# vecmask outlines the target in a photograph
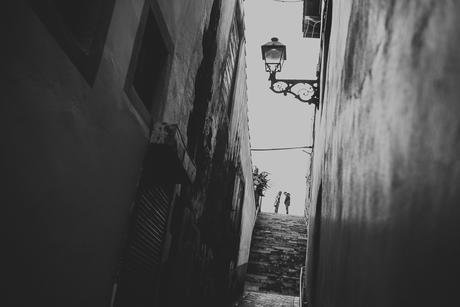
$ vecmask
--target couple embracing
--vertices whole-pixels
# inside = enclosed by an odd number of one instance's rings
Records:
[[[286,214],[290,214],[288,212],[288,209],[290,205],[290,193],[288,192],[284,192],[285,197],[284,203],[285,205],[286,210]],[[275,213],[278,213],[278,210],[282,193],[284,193],[281,191],[279,191],[275,199],[274,208],[275,206]]]

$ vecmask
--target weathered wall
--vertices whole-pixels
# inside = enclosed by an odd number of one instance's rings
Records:
[[[252,193],[252,172],[249,147],[249,136],[247,120],[247,105],[244,37],[235,45],[231,45],[229,37],[236,22],[242,36],[242,11],[236,11],[236,2],[242,8],[240,1],[215,1],[211,13],[210,22],[203,36],[203,58],[196,77],[200,82],[195,88],[194,109],[190,116],[190,121],[199,125],[189,125],[189,144],[192,155],[196,156],[197,170],[197,180],[190,190],[184,192],[180,206],[176,209],[174,222],[180,225],[176,234],[177,240],[173,245],[168,280],[171,284],[169,297],[174,296],[176,305],[182,303],[211,306],[222,304],[235,298],[242,289],[242,281],[244,277],[254,216],[254,201]],[[234,195],[235,186],[242,182],[238,189],[243,192],[242,200]],[[185,254],[189,255],[188,259],[173,261]],[[198,135],[193,133],[201,123],[202,128]],[[228,59],[237,60],[234,66],[229,64]],[[239,54],[230,46],[237,47]],[[183,297],[176,294],[184,292]]]
[[[172,293],[180,301],[189,300],[190,306],[198,305],[202,297],[218,297],[228,284],[229,262],[238,260],[239,229],[226,230],[230,219],[226,201],[203,220],[203,212],[215,204],[207,200],[214,186],[233,181],[235,160],[225,158],[225,153],[233,147],[242,148],[238,156],[247,186],[251,173],[248,146],[247,124],[243,117],[246,106],[245,86],[239,85],[235,106],[241,119],[230,125],[237,125],[240,137],[230,141],[223,132],[228,132],[230,117],[226,117],[228,101],[223,103],[219,97],[223,63],[227,53],[227,42],[236,1],[180,1],[153,1],[157,15],[161,16],[163,35],[170,39],[171,47],[164,87],[160,91],[161,105],[152,115],[152,120],[147,120],[127,95],[125,87],[136,37],[145,6],[142,0],[125,1],[117,0],[114,5],[100,61],[96,66],[94,81],[90,82],[82,75],[56,38],[27,1],[7,1],[1,11],[3,46],[0,51],[1,108],[0,113],[2,147],[1,168],[2,185],[1,200],[4,210],[9,266],[4,275],[8,282],[6,301],[13,298],[17,306],[36,304],[54,306],[109,306],[130,221],[130,207],[134,200],[153,122],[165,122],[177,125],[186,144],[188,140],[190,115],[196,107],[196,94],[207,78],[196,80],[203,62],[211,62],[210,101],[205,101],[206,132],[197,132],[201,135],[198,153],[190,155],[198,167],[195,184],[176,185],[175,198],[164,259],[165,293]],[[231,240],[226,241],[224,235],[205,245],[206,235],[214,226],[220,233],[231,234]],[[218,130],[223,135],[220,147],[223,154],[215,158]],[[232,189],[215,189],[214,193],[231,199]],[[244,203],[245,212],[254,206],[252,198],[246,197]],[[234,78],[246,80],[243,68]],[[215,55],[204,50],[213,42]],[[244,243],[251,230],[246,229],[241,234]],[[219,252],[231,251],[229,258],[221,257]],[[219,280],[218,270],[228,270]],[[209,44],[202,42],[207,32]],[[184,289],[174,287],[184,281]],[[211,21],[213,6],[217,13]],[[211,24],[217,31],[208,31]],[[216,288],[206,287],[217,282]]]
[[[174,39],[175,52],[174,53],[175,58],[172,65],[170,74],[174,77],[169,79],[167,95],[167,100],[163,117],[164,122],[178,123],[181,131],[183,132],[184,139],[187,143],[187,127],[190,113],[192,109],[195,92],[194,93],[197,71],[202,60],[203,54],[202,41],[204,29],[208,26],[213,0],[206,0],[196,1],[190,0],[177,2],[175,1],[162,0],[158,2],[166,21],[170,32]]]
[[[313,199],[311,209],[312,233],[318,231],[317,241],[318,261],[314,274],[307,277],[314,306],[452,306],[460,304],[458,294],[460,219],[460,121],[458,115],[460,111],[460,68],[459,3],[454,1],[355,1],[333,1],[332,24],[327,71],[325,93],[322,105],[317,111],[313,179]],[[318,203],[322,204],[320,218],[315,208]]]
[[[240,238],[238,258],[236,265],[236,271],[237,287],[238,291],[242,291],[250,252],[251,241],[252,233],[257,215],[255,205],[253,180],[252,179],[252,164],[250,148],[250,141],[248,117],[248,108],[247,104],[240,103],[235,104],[234,115],[232,121],[237,121],[231,125],[238,128],[230,132],[231,137],[239,144],[239,154],[244,180],[244,198],[241,216],[241,223]],[[235,102],[243,102],[247,100],[246,65],[246,53],[244,49],[240,55],[239,68],[239,76],[235,92]]]
[[[4,42],[0,52],[1,103],[2,191],[1,195],[8,238],[6,246],[10,265],[6,274],[8,283],[7,293],[17,306],[24,306],[33,302],[54,306],[100,306],[109,304],[116,265],[119,260],[123,236],[127,222],[128,208],[133,199],[147,140],[144,129],[130,110],[130,103],[122,90],[143,1],[124,2],[119,0],[114,10],[106,46],[94,85],[89,85],[26,2],[22,1],[9,1],[3,5],[1,34]]]

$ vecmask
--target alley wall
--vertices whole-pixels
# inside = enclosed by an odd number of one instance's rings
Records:
[[[244,190],[244,204],[255,204],[254,185],[252,178],[252,158],[250,148],[250,142],[248,108],[247,104],[240,104],[235,106],[232,126],[237,128],[230,131],[230,139],[235,139],[234,144],[239,145],[235,149],[240,152],[236,153],[240,158]],[[244,206],[241,219],[241,234],[240,238],[238,259],[236,265],[236,276],[235,285],[238,289],[237,293],[243,290],[246,271],[248,264],[250,251],[252,234],[257,216],[256,205],[252,206]],[[236,84],[235,94],[236,92],[235,101],[247,101],[247,87],[246,64],[246,51],[244,50],[240,55],[238,74],[241,76]]]
[[[312,203],[310,209],[310,235],[307,278],[308,300],[311,306],[455,306],[460,304],[458,293],[458,276],[460,272],[460,206],[460,86],[460,34],[459,4],[455,1],[327,1],[332,7],[332,20],[327,69],[321,76],[325,81],[324,95],[320,107],[316,110],[313,168]]]
[[[0,51],[0,69],[1,175],[3,184],[0,201],[4,210],[8,267],[4,275],[9,295],[0,299],[8,306],[13,302],[15,306],[137,306],[128,300],[136,289],[127,290],[127,264],[137,222],[142,224],[138,208],[144,196],[140,188],[145,182],[159,186],[168,198],[162,220],[165,226],[158,243],[161,248],[148,289],[154,289],[145,299],[161,306],[215,306],[216,301],[226,305],[242,288],[241,282],[247,258],[255,212],[247,119],[247,103],[242,2],[238,0],[197,0],[178,1],[156,0],[131,0],[68,1],[64,6],[55,1],[6,1],[1,12],[3,46]]]

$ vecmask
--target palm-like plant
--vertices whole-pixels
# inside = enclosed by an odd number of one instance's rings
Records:
[[[264,191],[270,188],[269,183],[270,179],[268,178],[269,174],[269,173],[265,171],[259,172],[259,170],[256,166],[253,171],[253,179],[255,194],[260,196],[264,196]]]

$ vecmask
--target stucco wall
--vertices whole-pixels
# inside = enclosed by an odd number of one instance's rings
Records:
[[[248,255],[255,209],[252,182],[252,172],[249,147],[249,135],[247,119],[247,106],[245,48],[244,35],[240,44],[237,65],[233,74],[225,75],[228,52],[229,35],[235,16],[242,27],[242,12],[235,13],[236,3],[242,1],[216,1],[218,10],[219,19],[212,16],[203,36],[203,54],[213,58],[203,58],[198,71],[201,82],[195,90],[194,105],[204,109],[201,114],[194,109],[191,114],[191,121],[203,116],[203,134],[195,140],[198,146],[196,151],[197,179],[190,191],[184,191],[182,203],[177,210],[177,223],[181,223],[180,232],[176,234],[177,242],[172,248],[173,257],[185,254],[190,255],[185,259],[179,260],[171,270],[171,294],[176,296],[177,302],[202,305],[220,305],[234,298],[242,288]],[[238,208],[231,208],[235,199],[232,194],[235,182],[235,176],[239,176],[240,172],[244,182],[244,199]],[[241,220],[238,224],[238,231],[235,233],[227,218],[233,214],[232,210],[241,211]],[[209,38],[210,31],[215,31],[215,38]],[[178,296],[176,292],[185,292]],[[236,251],[231,245],[235,243]]]
[[[458,117],[460,113],[460,68],[459,3],[450,1],[355,1],[333,1],[332,25],[327,72],[325,94],[322,104],[316,115],[311,221],[315,221],[315,204],[322,198],[321,227],[319,237],[319,262],[316,276],[307,278],[316,306],[454,306],[460,303],[457,293],[460,250],[460,206],[460,121]],[[317,194],[322,185],[322,195]]]
[[[235,106],[233,119],[236,123],[237,130],[234,136],[240,141],[239,154],[244,180],[244,197],[242,211],[239,250],[237,264],[238,287],[242,290],[248,262],[250,250],[252,233],[256,218],[256,214],[254,190],[252,174],[252,162],[250,148],[250,141],[248,117],[248,108],[247,103],[239,103],[239,106]],[[240,56],[239,66],[240,76],[237,83],[235,101],[247,101],[246,66],[246,53],[244,49]]]
[[[203,31],[208,26],[210,13],[213,2],[212,0],[189,1],[174,1],[163,0],[158,1],[163,13],[171,35],[173,37],[175,50],[174,57],[170,73],[173,77],[169,79],[165,108],[163,116],[164,121],[178,124],[183,134],[185,143],[187,141],[187,126],[190,113],[193,107],[195,80],[196,75],[203,56],[202,43]]]
[[[1,298],[20,306],[38,304],[52,306],[109,306],[129,223],[131,206],[134,199],[148,142],[151,124],[143,119],[126,94],[125,85],[135,41],[145,2],[141,0],[117,0],[114,5],[102,55],[93,83],[87,81],[27,1],[7,1],[1,11],[3,46],[0,51],[0,100],[1,176],[3,184],[0,195],[5,218],[7,261],[9,265],[3,276],[8,282],[9,297]],[[163,34],[171,38],[172,52],[167,81],[162,93],[164,107],[152,119],[177,125],[186,143],[189,119],[194,105],[197,74],[203,59],[203,34],[209,25],[213,0],[174,1],[158,0],[156,4],[165,26]],[[208,165],[197,163],[200,168],[196,187],[186,184],[175,189],[180,203],[171,223],[173,252],[169,264],[174,267],[180,262],[189,270],[195,269],[194,254],[199,258],[211,254],[213,248],[202,248],[201,218],[208,191],[202,183],[212,181]],[[211,135],[211,145],[203,149],[209,157],[213,155],[218,127],[224,122],[225,106],[221,105],[218,95],[223,61],[226,55],[228,34],[236,1],[222,1],[216,38],[217,50],[212,75],[212,100],[207,115],[207,135]],[[201,292],[196,297],[211,295],[204,287],[212,262],[202,262],[198,273],[181,296],[189,299],[191,288],[196,286]],[[242,156],[245,177],[250,178],[249,144],[242,144]],[[244,114],[246,106],[245,86],[239,84],[237,114]],[[236,121],[242,137],[235,142],[248,142],[247,121]],[[191,248],[193,255],[180,253],[184,244]],[[245,211],[253,205],[251,197],[246,196]],[[172,286],[186,270],[172,276]],[[198,229],[197,236],[183,237]],[[237,255],[238,247],[226,246]],[[247,229],[243,233],[243,242],[249,234]],[[239,74],[245,83],[245,70]]]
[[[122,90],[143,1],[117,1],[105,49],[94,85],[90,86],[25,1],[8,1],[2,10],[2,35],[5,47],[1,49],[1,109],[0,114],[2,147],[1,172],[3,185],[1,194],[8,239],[6,246],[10,265],[7,270],[8,292],[16,305],[22,306],[31,300],[57,306],[106,306],[110,300],[115,269],[119,260],[123,235],[126,227],[129,206],[133,199],[147,140],[144,129],[130,110],[130,103]]]
[[[254,196],[254,190],[252,174],[252,165],[250,149],[250,142],[248,118],[248,111],[247,104],[240,105],[238,117],[238,132],[241,144],[240,153],[242,168],[244,173],[245,185],[244,204],[241,225],[241,233],[240,250],[238,260],[238,266],[245,264],[248,261],[251,237],[256,217],[256,212]],[[245,72],[240,81],[241,89],[237,91],[240,95],[236,100],[247,101],[246,77]],[[245,52],[242,52],[241,59],[240,69],[246,71]]]

